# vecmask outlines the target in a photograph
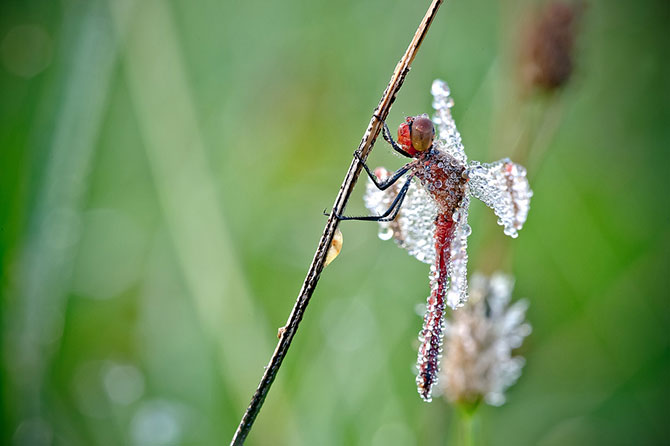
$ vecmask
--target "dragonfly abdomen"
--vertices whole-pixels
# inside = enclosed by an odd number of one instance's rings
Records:
[[[432,401],[431,392],[433,387],[437,382],[441,355],[444,324],[444,315],[446,303],[445,298],[448,286],[448,267],[450,258],[451,242],[453,238],[455,226],[450,213],[439,213],[436,218],[435,241],[436,258],[434,266],[431,271],[431,295],[429,296],[422,330],[419,337],[421,343],[418,354],[418,366],[417,385],[420,396],[426,401]]]

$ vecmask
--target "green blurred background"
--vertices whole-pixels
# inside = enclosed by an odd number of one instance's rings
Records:
[[[425,11],[429,1],[286,1],[282,2],[121,0],[12,1],[0,5],[0,237],[2,312],[2,445],[214,445],[228,442],[275,346],[277,328],[285,323],[324,225],[323,208],[330,207],[357,145],[393,69]],[[563,92],[552,101],[548,132],[531,154],[529,173],[535,193],[527,225],[514,243],[515,296],[530,298],[529,320],[534,330],[521,349],[528,363],[503,408],[482,408],[482,443],[498,445],[668,444],[668,254],[670,247],[668,188],[670,133],[668,70],[670,11],[667,1],[589,1],[581,21],[575,72]],[[343,223],[344,248],[337,260],[326,269],[285,363],[249,438],[248,444],[365,445],[425,445],[454,444],[454,411],[443,399],[424,404],[416,393],[412,370],[420,319],[414,309],[428,294],[427,268],[390,243],[379,241],[375,224]],[[441,9],[388,119],[392,129],[407,115],[430,111],[430,82],[437,76],[449,81],[457,105],[453,110],[470,158],[489,162],[507,153],[509,129],[534,121],[519,108],[514,68],[521,22],[536,3],[523,1],[448,0]],[[504,237],[492,214],[478,201],[471,210],[470,271],[485,263],[491,237]],[[396,168],[402,162],[379,143],[370,162]],[[347,212],[363,213],[360,184]]]

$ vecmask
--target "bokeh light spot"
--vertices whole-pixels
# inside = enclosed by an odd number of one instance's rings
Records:
[[[52,60],[52,42],[50,36],[42,26],[32,24],[30,25],[18,25],[9,30],[3,39],[0,48],[1,56],[3,65],[7,71],[20,77],[26,78],[30,78],[41,72],[49,66]]]
[[[155,400],[144,403],[138,410],[134,416],[131,423],[131,433],[134,444],[139,444],[147,446],[178,444],[182,431],[182,415],[179,406],[169,402],[161,400]]]
[[[137,367],[129,364],[123,365],[124,364],[109,363],[102,369],[104,387],[110,399],[114,402],[121,405],[128,405],[136,401],[142,396],[145,387],[144,382],[144,376]]]
[[[22,421],[15,432],[12,441],[13,445],[18,446],[46,446],[52,444],[53,436],[53,431],[49,424],[43,418],[33,418]]]

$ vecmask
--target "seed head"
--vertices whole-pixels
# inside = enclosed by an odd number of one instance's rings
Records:
[[[552,90],[562,87],[569,79],[574,69],[574,48],[577,29],[577,23],[583,8],[580,4],[570,4],[557,1],[552,1],[547,4],[532,17],[522,44],[521,59],[522,76],[524,83],[530,87],[537,87],[547,90]]]
[[[511,294],[513,287],[513,278],[502,274],[496,274],[490,277],[474,274],[470,283],[470,297],[467,304],[454,312],[451,320],[447,321],[445,332],[445,352],[442,368],[442,383],[445,396],[450,402],[468,406],[475,405],[482,400],[491,405],[498,406],[505,402],[504,391],[519,378],[524,362],[522,357],[512,355],[512,351],[520,346],[524,338],[530,334],[531,328],[525,321],[525,313],[529,303],[523,299],[510,305]]]

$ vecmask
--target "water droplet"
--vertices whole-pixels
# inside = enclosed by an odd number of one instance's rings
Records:
[[[343,237],[341,232],[339,228],[337,228],[334,235],[331,245],[328,250],[326,260],[325,258],[324,266],[328,266],[339,254],[342,248],[343,242]]]
[[[378,237],[382,240],[387,241],[385,240],[390,240],[393,236],[393,230],[389,227],[385,227],[387,228],[380,228],[380,230],[378,233]]]

